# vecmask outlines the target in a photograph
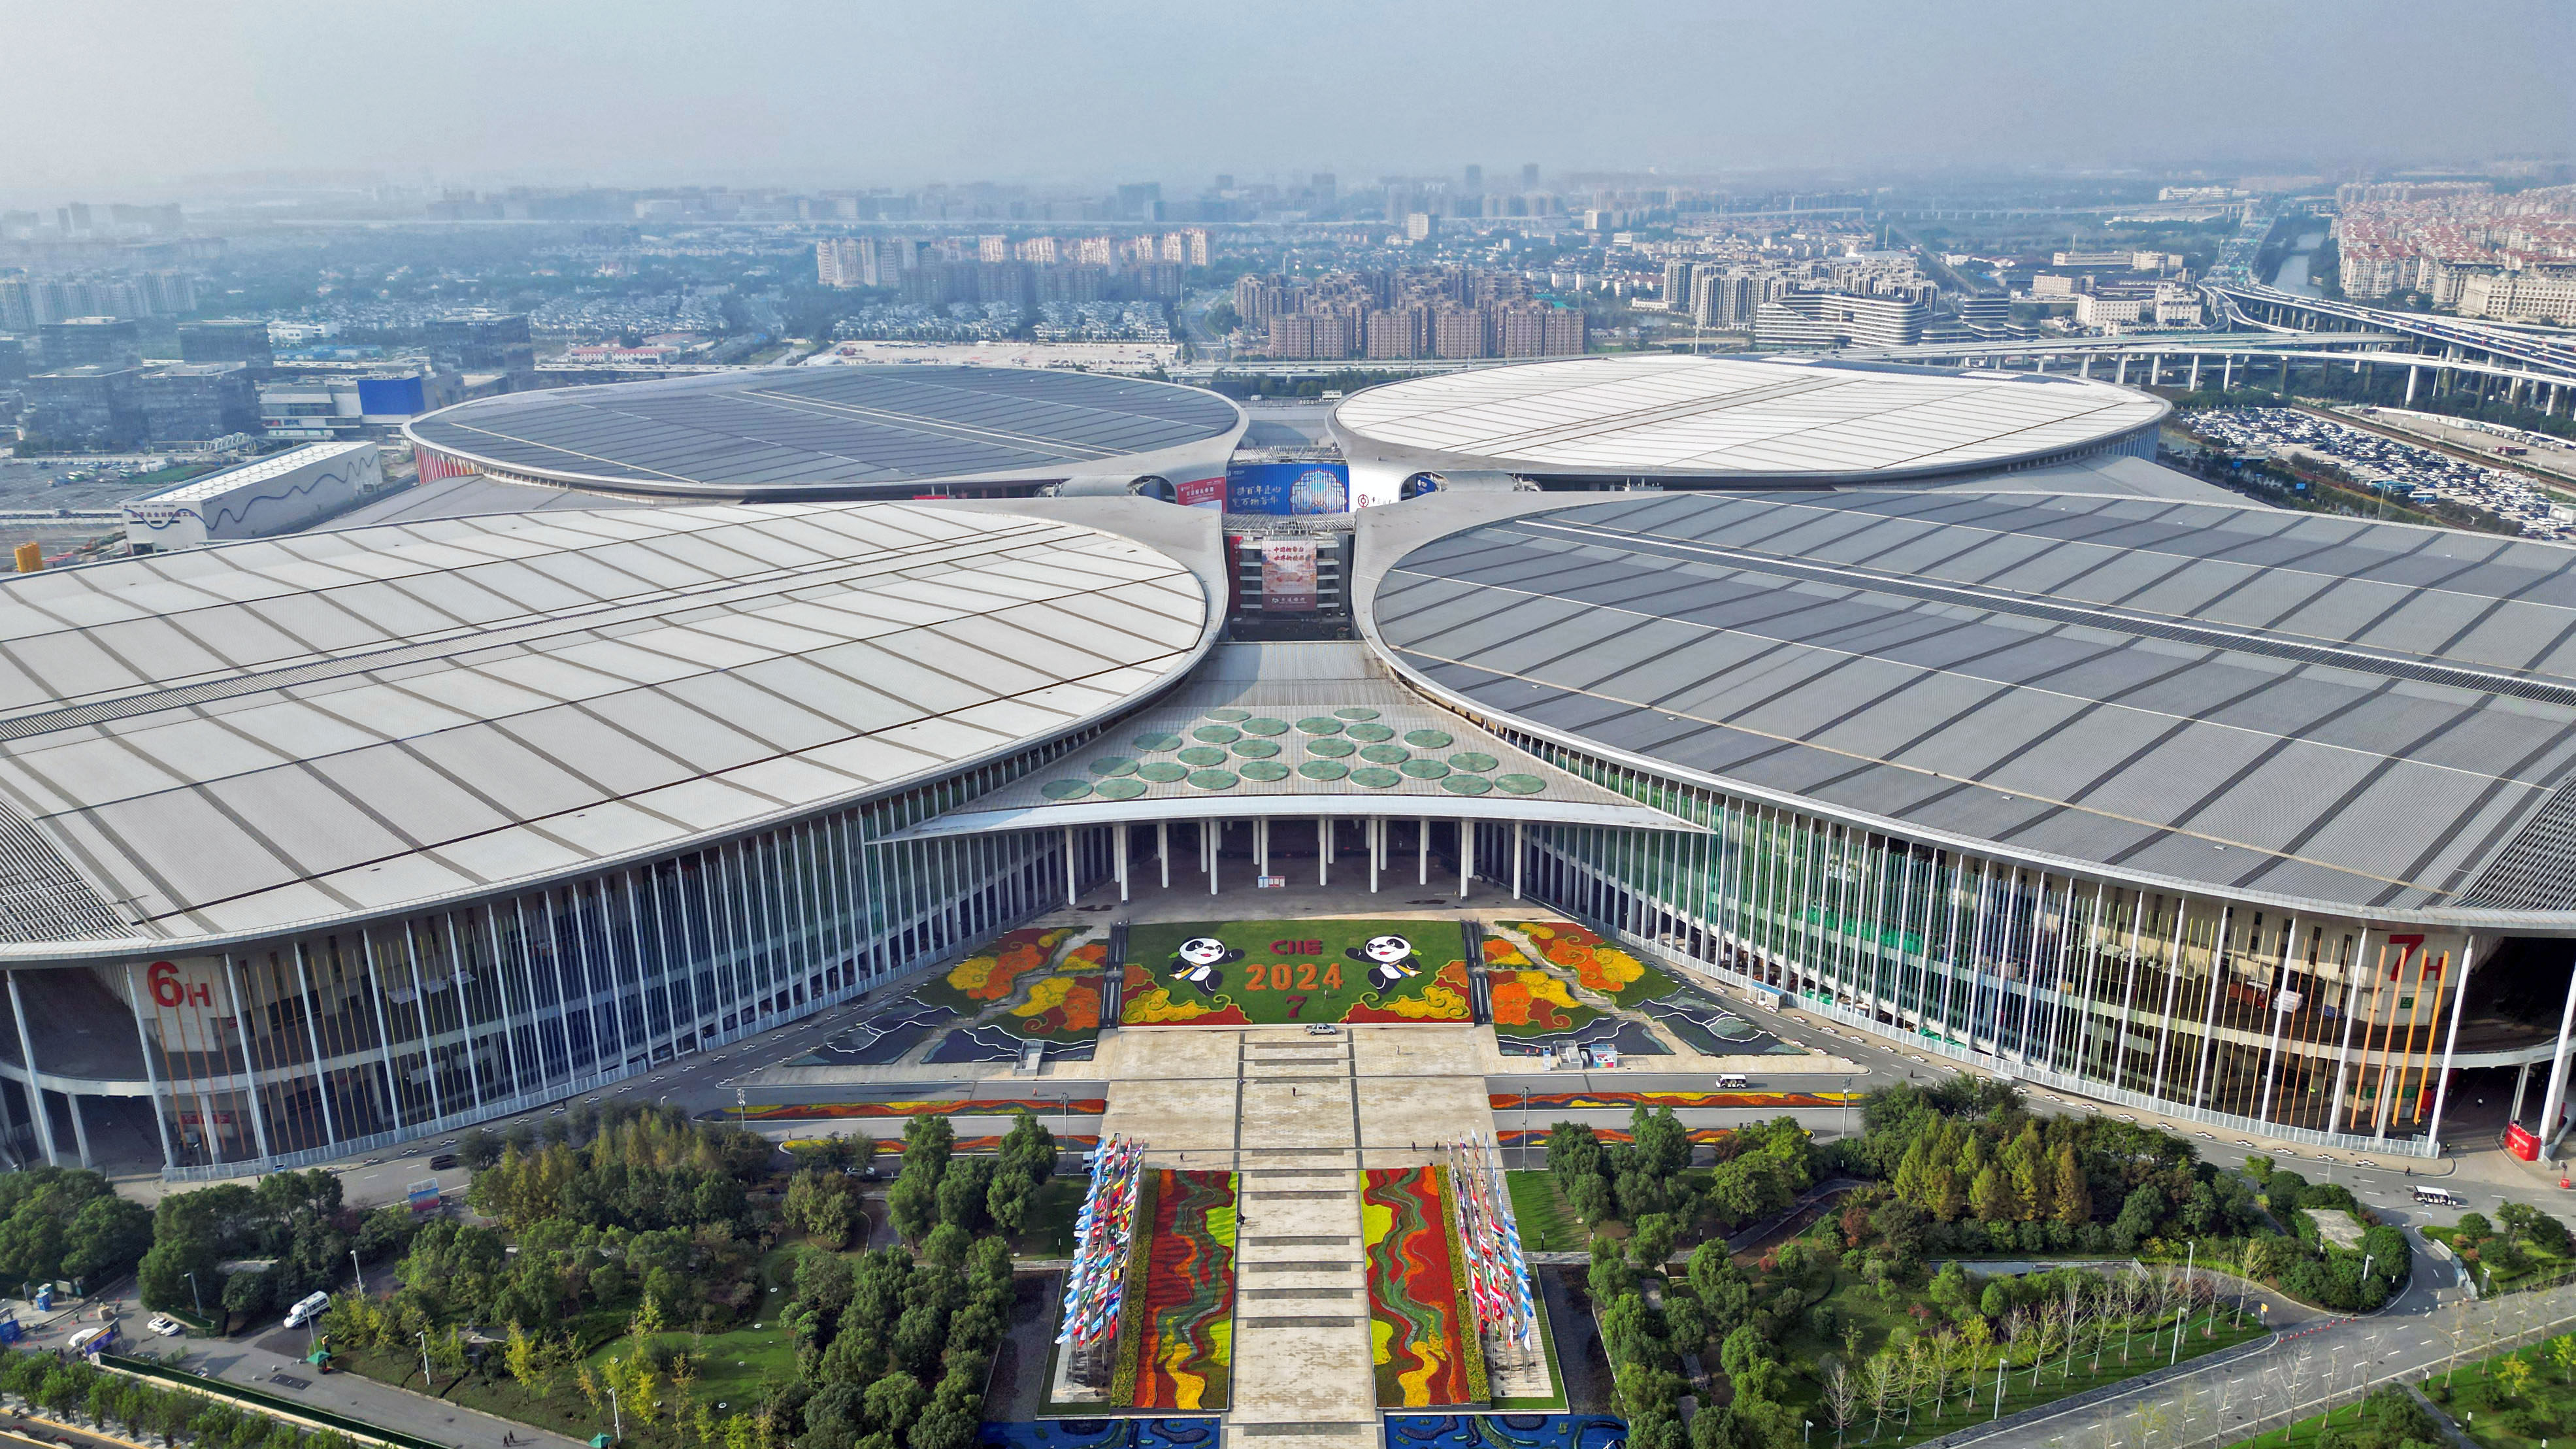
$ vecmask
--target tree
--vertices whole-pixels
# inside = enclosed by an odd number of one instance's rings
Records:
[[[246,1320],[256,1318],[271,1305],[271,1284],[269,1274],[264,1271],[243,1271],[235,1273],[224,1281],[220,1300],[226,1312]]]
[[[938,1203],[935,1179],[928,1172],[916,1172],[908,1162],[888,1192],[887,1204],[890,1221],[907,1242],[918,1243],[937,1221]]]
[[[136,1265],[152,1243],[152,1212],[144,1206],[110,1193],[89,1199],[72,1216],[64,1236],[61,1272],[78,1281],[103,1281],[121,1274]]]
[[[1629,1248],[1636,1262],[1650,1269],[1660,1269],[1670,1258],[1678,1232],[1673,1218],[1665,1214],[1648,1214],[1635,1220]]]
[[[2017,1216],[2017,1206],[2004,1174],[1994,1166],[1990,1165],[1978,1170],[1971,1184],[1969,1195],[1970,1212],[1977,1218],[1987,1222],[2006,1222]]]
[[[550,1396],[552,1384],[543,1345],[514,1322],[509,1327],[503,1357],[505,1370],[520,1387],[541,1400]]]
[[[954,1129],[946,1116],[917,1116],[908,1121],[904,1132],[903,1167],[905,1171],[919,1170],[935,1182],[946,1169],[954,1147]]]
[[[928,1397],[919,1381],[909,1373],[894,1371],[881,1377],[867,1387],[863,1401],[866,1417],[870,1425],[883,1432],[900,1437],[910,1427]]]
[[[2532,1366],[2522,1354],[2508,1355],[2497,1363],[2491,1376],[2508,1397],[2521,1400],[2528,1392],[2533,1374]]]
[[[2071,1226],[2080,1226],[2092,1220],[2092,1209],[2089,1183],[2078,1159],[2073,1142],[2059,1143],[2054,1160],[2054,1204],[2056,1220]]]
[[[1641,1104],[1632,1109],[1631,1128],[1633,1153],[1639,1169],[1659,1180],[1668,1179],[1689,1165],[1693,1150],[1687,1129],[1680,1123],[1670,1105],[1651,1113]]]

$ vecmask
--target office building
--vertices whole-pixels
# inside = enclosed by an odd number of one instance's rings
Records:
[[[248,365],[237,362],[164,365],[141,372],[135,384],[138,404],[144,416],[144,438],[156,445],[202,443],[252,432],[260,427],[257,391]]]
[[[429,322],[423,340],[437,367],[453,372],[533,374],[534,352],[528,318],[523,314],[480,311],[456,314]]]
[[[56,369],[30,376],[21,387],[28,407],[20,420],[23,430],[30,436],[58,449],[109,451],[135,448],[143,442],[146,428],[138,390],[139,367],[90,365]]]
[[[47,323],[38,328],[38,339],[46,367],[55,371],[86,367],[133,368],[141,362],[141,336],[139,324],[130,318],[88,316]]]
[[[268,324],[254,320],[218,320],[180,323],[177,330],[182,360],[189,363],[241,363],[262,374],[273,366],[274,358]]]

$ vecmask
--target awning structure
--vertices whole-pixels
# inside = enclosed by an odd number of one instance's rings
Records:
[[[1092,746],[903,832],[902,838],[1125,823],[1278,818],[1414,818],[1533,821],[1664,830],[1698,829],[1677,816],[1583,780],[1393,682],[1357,643],[1222,644],[1176,691],[1107,728]]]

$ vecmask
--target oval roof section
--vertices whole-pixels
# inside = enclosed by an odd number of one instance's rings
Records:
[[[407,906],[657,853],[877,793],[1128,707],[1196,660],[1212,632],[1205,590],[1191,569],[1141,542],[1056,520],[904,504],[685,507],[498,515],[287,537],[21,576],[0,590],[0,941],[244,932]]]
[[[1820,360],[1715,358],[1666,354],[1578,359],[1467,371],[1408,380],[1361,392],[1335,409],[1332,427],[1358,452],[1373,446],[1393,454],[1546,475],[1752,479],[1948,473],[2080,452],[2150,427],[2170,409],[2155,397],[2105,382],[2028,373],[1946,374]]]
[[[466,402],[420,417],[404,429],[415,442],[485,471],[531,480],[663,495],[782,498],[803,494],[832,496],[946,480],[1045,480],[1114,468],[1113,461],[1227,439],[1244,425],[1239,409],[1215,394],[1163,383],[1069,372],[924,365],[792,367],[512,394]]]
[[[2576,910],[2576,831],[2567,826],[2576,775],[2576,550],[2564,545],[2228,504],[2014,494],[1857,490],[1801,496],[1651,495],[1473,526],[1413,549],[1376,586],[1370,625],[1394,659],[1483,711],[1905,832],[2209,890],[2365,909]]]

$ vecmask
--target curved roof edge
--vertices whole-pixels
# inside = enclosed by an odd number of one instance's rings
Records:
[[[1564,495],[1434,495],[1396,507],[1361,511],[1351,589],[1354,623],[1367,646],[1406,686],[1482,725],[1516,730],[1610,762],[1743,798],[1785,807],[1900,839],[1975,854],[2039,869],[2202,900],[2237,901],[2314,916],[2530,935],[2576,936],[2576,912],[2517,911],[2458,907],[2385,910],[2256,890],[2226,890],[2172,876],[2124,870],[2093,861],[2029,850],[1818,801],[1790,792],[1732,779],[1619,748],[1490,706],[1438,684],[1407,661],[1378,631],[1374,605],[1379,586],[1395,564],[1424,544],[1492,522],[1548,511],[1568,510],[1610,499],[1570,500]],[[2248,500],[2247,511],[2271,511]]]
[[[1935,480],[2064,464],[2118,450],[2154,434],[2175,410],[2166,399],[2104,379],[2040,373],[1967,372],[1954,368],[1853,361],[1802,354],[1728,354],[1725,360],[1884,375],[1908,379],[1946,379],[1991,385],[2075,385],[2134,392],[2138,401],[2153,404],[2153,413],[2142,420],[2075,444],[1912,467],[1898,466],[1835,470],[1715,470],[1645,466],[1585,468],[1546,463],[1505,453],[1444,450],[1386,440],[1344,423],[1343,412],[1374,394],[1423,380],[1410,378],[1361,390],[1334,407],[1327,428],[1353,462],[1402,465],[1407,471],[1496,470],[1535,480],[1653,479],[1666,484],[1745,489],[1822,487]],[[1507,365],[1546,368],[1582,361],[1614,362],[1615,355]]]
[[[1221,520],[1214,511],[1182,508],[1142,498],[1066,500],[924,500],[912,506],[1034,517],[1124,538],[1160,552],[1199,581],[1206,604],[1201,634],[1186,660],[1161,678],[1043,737],[1026,737],[843,795],[802,803],[679,842],[664,841],[583,861],[578,869],[541,872],[517,879],[428,895],[405,902],[236,930],[172,937],[129,936],[30,942],[0,942],[0,964],[18,968],[89,966],[150,957],[217,953],[256,943],[276,941],[328,927],[353,927],[522,894],[558,881],[582,879],[745,838],[882,798],[888,798],[1016,754],[1041,738],[1063,738],[1129,714],[1184,682],[1217,645],[1225,625]]]
[[[409,418],[401,426],[401,437],[411,446],[487,477],[532,485],[571,488],[613,497],[651,500],[754,503],[912,500],[920,489],[947,486],[1041,486],[1088,474],[1113,473],[1146,476],[1206,467],[1220,475],[1251,421],[1239,402],[1211,390],[1149,379],[1127,379],[1199,393],[1223,403],[1233,414],[1232,426],[1191,443],[1037,470],[1009,469],[986,472],[926,475],[876,483],[733,486],[693,483],[658,484],[647,479],[516,465],[422,436],[418,429],[457,412],[490,404],[494,398],[470,399]],[[651,381],[604,386],[653,386]]]

